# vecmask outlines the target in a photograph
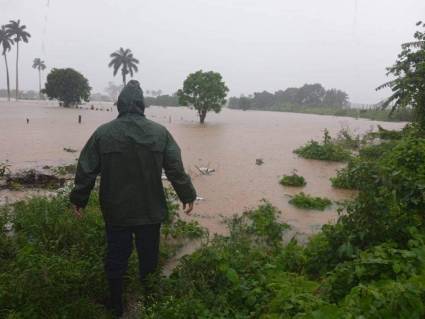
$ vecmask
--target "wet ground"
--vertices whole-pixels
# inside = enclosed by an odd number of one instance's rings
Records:
[[[150,107],[146,112],[147,117],[166,126],[181,146],[186,169],[192,177],[199,196],[204,199],[197,203],[193,217],[212,232],[223,233],[222,216],[228,216],[256,206],[263,199],[267,199],[281,210],[283,218],[299,232],[308,233],[317,230],[322,224],[336,219],[336,206],[324,212],[308,211],[298,209],[288,204],[289,197],[302,189],[283,187],[278,183],[280,175],[291,173],[294,168],[307,179],[307,185],[302,191],[318,196],[325,196],[333,200],[342,200],[354,196],[353,192],[332,189],[329,179],[343,164],[301,159],[292,153],[294,149],[311,139],[320,139],[326,127],[333,134],[345,127],[349,127],[356,132],[365,132],[375,128],[378,124],[388,129],[400,128],[405,124],[369,121],[369,120],[302,114],[273,112],[225,110],[218,114],[208,114],[205,125],[201,126],[198,122],[195,112],[186,108],[174,108]],[[90,135],[99,125],[115,118],[118,114],[111,103],[89,103],[81,109],[69,109],[59,108],[54,102],[15,102],[9,103],[0,101],[0,163],[8,160],[13,170],[25,168],[64,164],[74,161],[78,156],[80,150]],[[208,167],[216,171],[210,175],[202,175],[196,167]],[[256,158],[263,158],[264,164],[260,166],[256,165]],[[78,124],[78,115],[82,115],[82,123]],[[13,199],[13,193],[7,192],[8,197]],[[95,110],[89,110],[92,104]],[[105,111],[111,107],[114,111]],[[77,151],[69,153],[69,149]]]

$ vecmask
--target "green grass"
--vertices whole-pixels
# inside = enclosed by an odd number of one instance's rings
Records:
[[[318,210],[324,211],[323,210],[332,205],[332,201],[326,198],[316,197],[301,192],[301,193],[294,195],[289,202],[291,204],[299,208]]]
[[[78,219],[73,216],[67,193],[52,198],[38,197],[8,206],[0,207],[0,288],[0,318],[110,318],[109,314],[101,303],[106,300],[108,291],[103,266],[105,248],[105,235],[103,218],[100,211],[97,193],[92,194],[83,219]],[[179,218],[173,193],[167,192],[168,202],[170,213],[162,228],[160,254],[160,264],[162,265],[177,252],[183,243],[190,239],[199,238],[206,234],[196,221],[187,222]],[[136,254],[133,253],[126,278],[126,297],[134,298],[139,292],[138,268]],[[7,233],[3,229],[6,224],[13,224],[13,232]]]
[[[280,180],[280,184],[284,186],[290,186],[299,187],[304,186],[307,184],[306,181],[304,177],[297,174],[295,173],[297,172],[293,172],[293,174],[289,175],[284,175]]]
[[[400,122],[401,121],[409,122],[413,120],[414,116],[412,111],[407,110],[403,110],[397,111],[392,114],[389,110],[384,110],[377,108],[365,108],[361,109],[353,108],[326,107],[322,106],[318,107],[310,107],[288,106],[283,106],[279,107],[273,107],[270,111],[286,112],[293,113],[313,114],[320,115],[337,116],[344,117],[363,118],[378,121]]]

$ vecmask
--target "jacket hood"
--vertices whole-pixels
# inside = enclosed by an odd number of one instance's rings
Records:
[[[132,79],[123,89],[120,94],[118,98],[117,105],[119,116],[127,113],[135,113],[143,115],[144,114],[145,106],[143,92],[138,81]]]

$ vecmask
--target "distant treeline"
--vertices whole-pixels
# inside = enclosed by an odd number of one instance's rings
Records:
[[[145,96],[145,104],[148,106],[154,105],[157,106],[180,106],[177,95],[175,94],[171,95],[165,94],[167,95],[161,95],[153,97],[154,96]]]
[[[292,87],[285,90],[280,90],[273,93],[266,91],[260,92],[256,92],[252,95],[248,96],[232,97],[229,100],[229,108],[247,110],[251,109],[260,110],[270,110],[277,111],[289,107],[321,107],[323,106],[335,108],[348,108],[350,105],[348,94],[346,92],[336,89],[332,89],[326,90],[321,84],[318,83],[314,84],[306,84],[299,88]]]
[[[175,94],[171,95],[165,94],[164,95],[152,96],[145,96],[145,102],[147,106],[155,105],[158,106],[180,106],[177,95]],[[32,90],[25,91],[19,90],[19,98],[23,100],[39,100],[40,98],[39,92]],[[110,94],[94,93],[90,95],[90,101],[112,102],[116,100]],[[0,89],[0,98],[7,98],[7,89]],[[15,96],[15,90],[11,90],[11,96]]]

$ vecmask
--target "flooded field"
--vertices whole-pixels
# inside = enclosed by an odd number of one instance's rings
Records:
[[[197,203],[194,217],[212,232],[222,232],[224,227],[221,223],[222,216],[228,216],[256,206],[264,198],[283,211],[282,217],[299,232],[308,233],[314,231],[323,224],[336,218],[336,208],[321,212],[300,210],[288,204],[289,196],[301,190],[278,185],[279,177],[295,169],[307,179],[307,185],[302,191],[318,196],[326,196],[333,200],[342,200],[355,195],[351,192],[336,190],[331,187],[329,180],[343,164],[323,162],[298,158],[292,151],[299,146],[311,139],[320,139],[326,127],[333,134],[345,127],[349,127],[356,132],[363,132],[376,128],[378,124],[388,129],[402,128],[403,123],[385,123],[359,119],[289,113],[225,110],[218,114],[208,114],[206,125],[202,126],[198,123],[195,111],[184,108],[174,108],[150,107],[146,112],[147,117],[166,126],[174,136],[182,149],[186,169],[192,177],[199,196],[204,199]],[[17,169],[69,163],[77,158],[80,150],[90,135],[99,125],[115,118],[118,114],[112,104],[104,103],[89,103],[82,109],[64,109],[51,102],[31,102],[7,103],[0,100],[0,162],[9,161],[13,170]],[[216,171],[207,177],[201,174],[196,167],[208,167]],[[260,166],[256,165],[256,158],[263,158],[264,164]],[[64,148],[77,150],[77,152],[66,152]],[[78,124],[78,115],[82,115],[82,123]],[[95,110],[89,109],[92,104]]]

